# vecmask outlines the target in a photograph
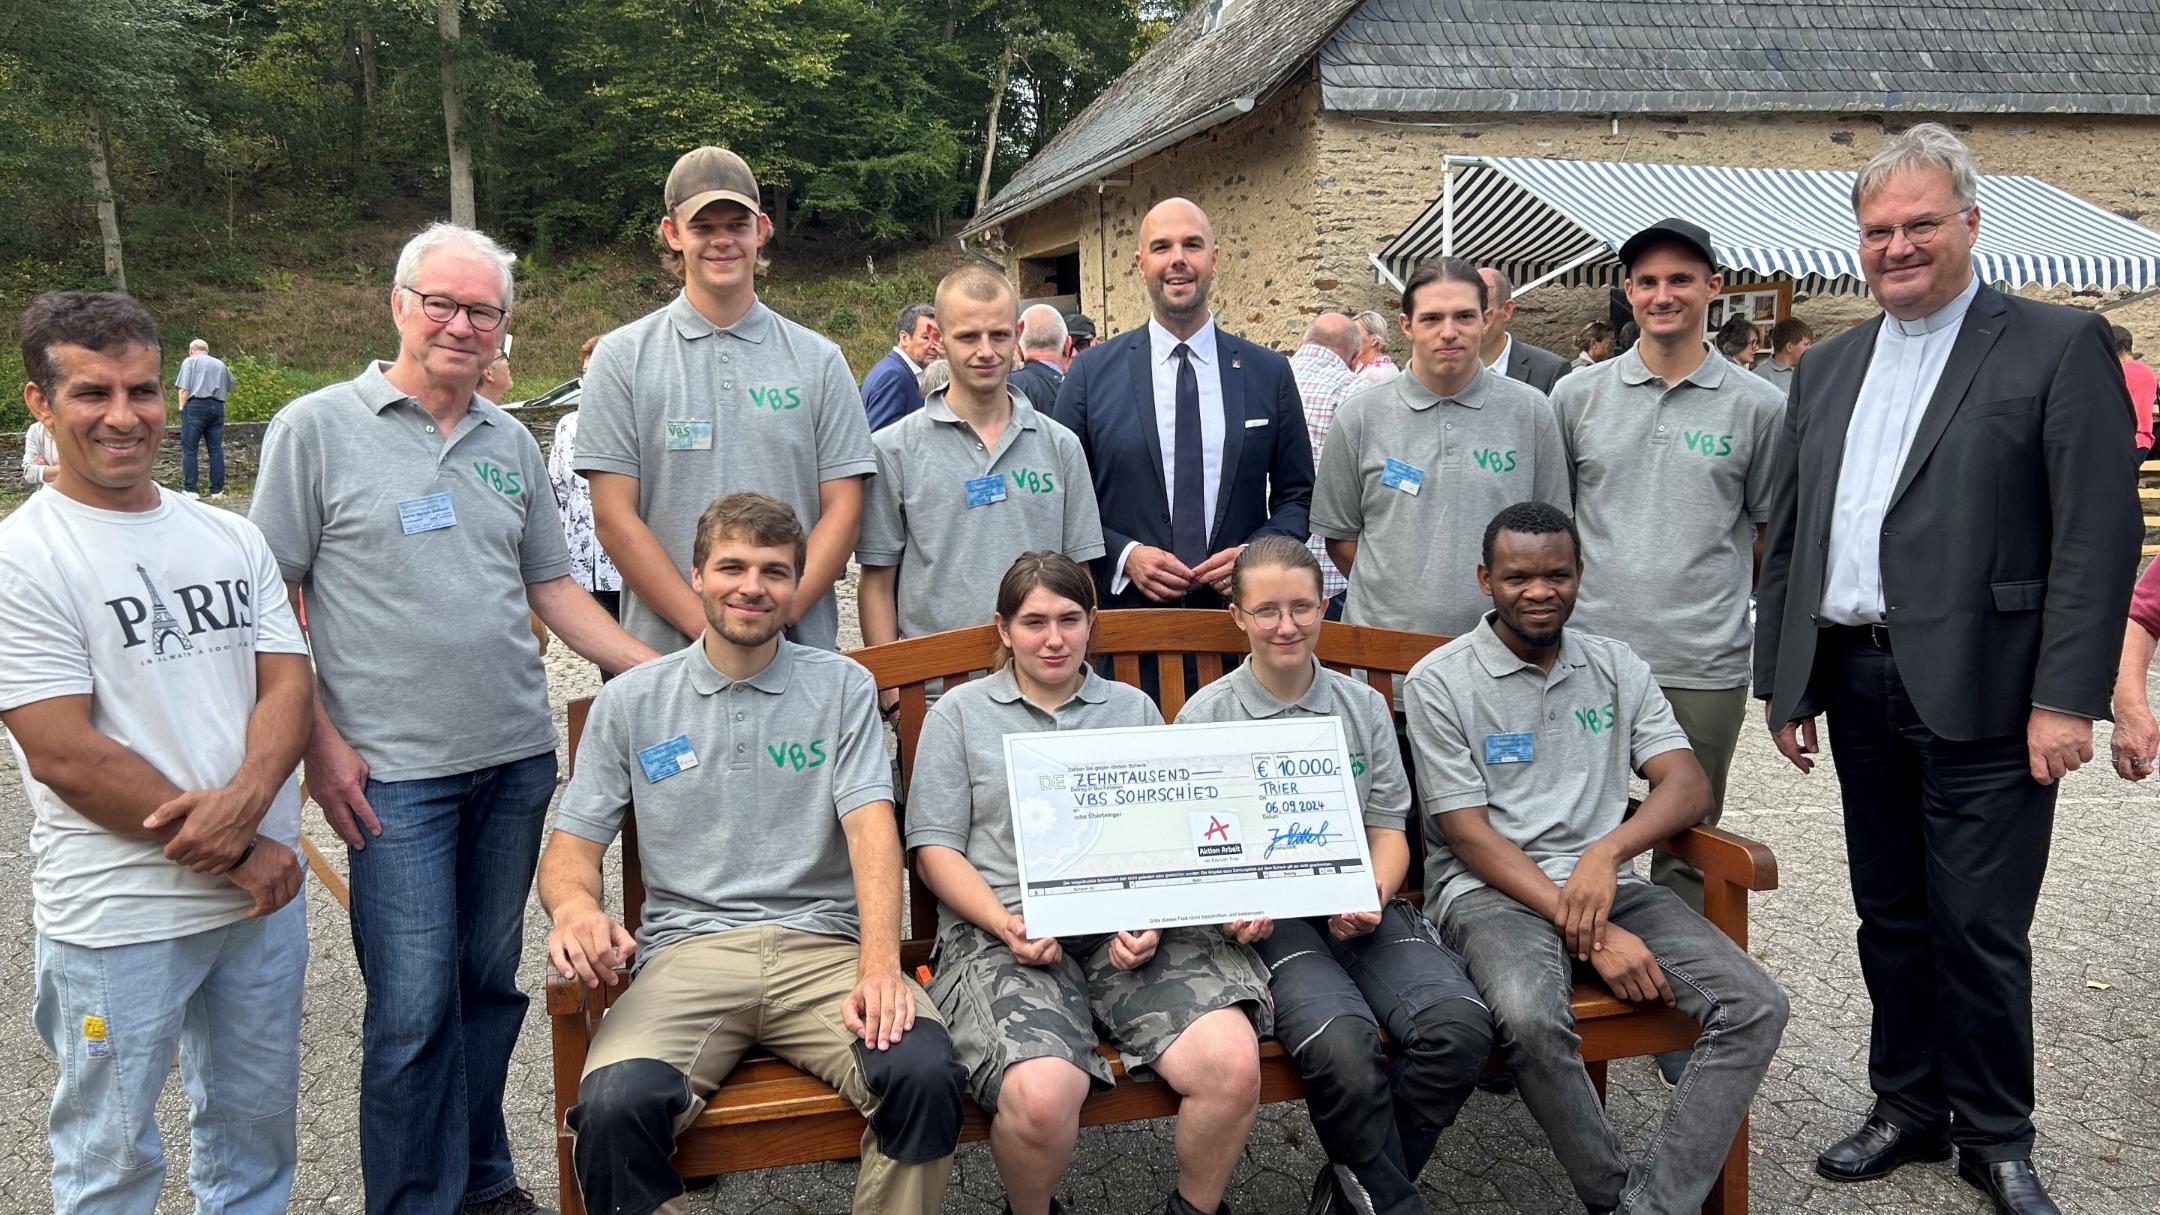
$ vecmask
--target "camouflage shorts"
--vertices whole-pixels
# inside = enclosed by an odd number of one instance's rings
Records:
[[[1110,935],[1063,937],[1064,957],[1049,967],[1020,964],[1000,939],[967,922],[950,925],[938,938],[928,993],[947,1022],[956,1059],[968,1070],[970,1093],[984,1109],[994,1112],[1004,1071],[1013,1064],[1037,1057],[1062,1057],[1087,1072],[1099,1091],[1113,1085],[1112,1069],[1096,1048],[1103,1039],[1116,1045],[1129,1075],[1152,1080],[1151,1066],[1196,1019],[1217,1009],[1240,1006],[1262,1037],[1273,1024],[1266,969],[1249,948],[1226,939],[1215,927],[1165,929],[1154,957],[1134,971],[1119,971],[1109,960]]]

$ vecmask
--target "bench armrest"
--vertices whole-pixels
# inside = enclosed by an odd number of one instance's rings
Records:
[[[585,1012],[588,988],[580,981],[573,978],[565,978],[551,967],[547,969],[545,986],[547,1014],[551,1017],[579,1016]]]
[[[1697,825],[1678,836],[1660,843],[1658,849],[1685,861],[1703,873],[1706,878],[1726,882],[1751,891],[1766,891],[1778,888],[1778,868],[1774,854],[1767,845],[1714,827]]]

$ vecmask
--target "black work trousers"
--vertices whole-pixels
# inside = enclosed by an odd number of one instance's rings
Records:
[[[1873,1008],[1869,1071],[1878,1116],[1905,1129],[1931,1134],[1946,1129],[1967,1158],[1985,1163],[2026,1157],[2032,1141],[2033,1045],[2029,932],[2047,863],[2057,788],[2031,779],[2023,734],[1967,742],[1940,738],[1919,719],[1882,630],[1826,629],[1821,636],[1813,685],[1824,711],[1842,794],[1851,884],[1859,916],[1858,953]]]

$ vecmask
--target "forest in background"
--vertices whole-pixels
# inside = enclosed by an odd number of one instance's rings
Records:
[[[772,253],[782,286],[864,336],[843,346],[883,349],[881,303],[934,278],[938,243],[1189,7],[1188,0],[1044,0],[1023,6],[976,0],[68,0],[10,5],[0,15],[0,305],[11,318],[34,292],[61,287],[125,288],[146,301],[169,331],[201,331],[251,367],[262,396],[350,374],[355,358],[388,335],[380,304],[398,239],[433,217],[476,223],[521,252],[520,343],[533,347],[535,377],[573,374],[579,326],[628,319],[669,294],[653,256],[662,180],[680,151],[708,142],[738,150],[758,174],[777,231]],[[19,381],[19,357],[0,354],[0,379]],[[0,431],[20,412],[19,399],[0,407]]]

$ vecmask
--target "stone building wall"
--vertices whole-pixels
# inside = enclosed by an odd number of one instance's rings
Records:
[[[1314,297],[1334,297],[1342,307],[1379,307],[1392,316],[1398,309],[1393,289],[1374,282],[1367,257],[1420,213],[1441,190],[1443,157],[1452,153],[1855,170],[1885,142],[1885,121],[1880,114],[1620,116],[1616,134],[1611,116],[1463,114],[1421,117],[1394,122],[1332,112],[1316,116],[1319,162],[1327,168],[1315,200],[1316,260],[1311,288]],[[2134,220],[2160,227],[2160,120],[2018,115],[1974,115],[1953,117],[1949,123],[1971,145],[1982,173],[2032,175]],[[1572,337],[1585,321],[1605,316],[1606,289],[1539,289],[1521,298],[1515,329],[1527,339],[1573,356]],[[1825,296],[1798,302],[1794,313],[1824,333],[1844,328],[1875,312],[1865,297]],[[2110,316],[2160,346],[2160,302],[2146,300]],[[2045,297],[2092,306],[2103,300],[2057,292]]]
[[[1423,211],[1440,190],[1444,155],[1485,154],[1852,170],[1861,166],[1886,139],[1883,115],[1637,115],[1611,116],[1458,114],[1381,118],[1320,111],[1317,86],[1308,73],[1249,114],[1120,172],[1129,184],[1080,191],[1007,224],[987,250],[1020,271],[1023,259],[1078,246],[1084,308],[1111,334],[1141,323],[1147,303],[1131,264],[1140,216],[1159,199],[1183,193],[1210,212],[1222,247],[1216,291],[1219,317],[1232,330],[1287,352],[1312,314],[1322,309],[1399,311],[1394,290],[1375,281],[1368,256]],[[1973,148],[1983,172],[2033,175],[2129,218],[2160,228],[2160,120],[2046,115],[1968,115],[1950,121]],[[1541,288],[1521,298],[1515,329],[1526,339],[1572,355],[1572,337],[1585,321],[1606,315],[1606,290]],[[2053,291],[2043,298],[2105,308],[2147,347],[2160,351],[2160,298],[2137,301]],[[1794,312],[1826,334],[1872,315],[1873,304],[1861,297],[1817,297],[1798,301]]]
[[[1133,264],[1141,219],[1156,202],[1175,196],[1189,197],[1211,216],[1219,247],[1214,302],[1222,326],[1253,340],[1288,349],[1302,330],[1303,320],[1286,320],[1306,312],[1317,251],[1314,231],[1316,106],[1309,90],[1298,89],[1278,96],[1237,119],[1119,172],[1128,183],[1098,191],[1091,185],[1007,224],[985,251],[1005,262],[1026,290],[1026,262],[1078,244],[1081,268],[1081,309],[1095,319],[1104,337],[1145,324],[1148,302]]]

